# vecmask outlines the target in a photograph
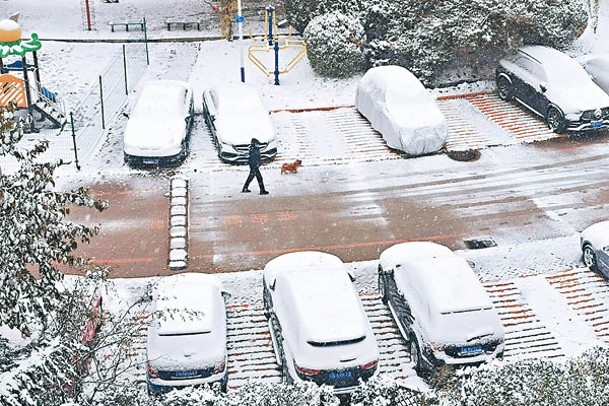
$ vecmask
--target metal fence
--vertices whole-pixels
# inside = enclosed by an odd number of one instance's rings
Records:
[[[126,102],[129,92],[135,88],[146,71],[148,64],[148,52],[145,25],[144,30],[131,33],[129,39],[117,53],[98,77],[98,81],[91,89],[76,108],[68,114],[68,122],[55,141],[59,150],[59,157],[65,161],[73,161],[79,169],[80,163],[90,161],[99,149],[105,139],[106,130],[111,127]]]

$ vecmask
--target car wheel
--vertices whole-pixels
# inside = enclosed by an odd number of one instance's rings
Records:
[[[553,107],[550,107],[547,114],[546,120],[549,128],[554,132],[558,134],[563,133],[566,128],[566,126],[563,114],[557,109]]]
[[[386,291],[386,288],[385,284],[384,279],[380,274],[378,277],[378,285],[379,293],[381,296],[382,303],[386,305],[388,302]]]
[[[499,97],[503,100],[507,100],[505,101],[511,100],[513,99],[512,88],[512,84],[507,78],[503,76],[499,76],[496,80],[497,88]]]
[[[598,265],[595,252],[591,245],[587,244],[586,244],[583,249],[583,261],[586,266],[591,270],[595,272],[599,271],[598,270]]]
[[[422,373],[422,363],[420,350],[416,339],[415,336],[410,336],[410,353],[411,361],[414,365],[414,368],[418,375]]]

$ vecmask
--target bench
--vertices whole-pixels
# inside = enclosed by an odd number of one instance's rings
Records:
[[[144,30],[144,21],[142,20],[123,20],[121,21],[109,21],[108,24],[111,27],[111,31],[114,32],[115,26],[124,26],[127,32],[128,30],[129,32],[129,26],[139,26],[142,31]]]
[[[167,26],[168,31],[171,31],[171,24],[179,26],[181,25],[183,30],[186,30],[186,27],[190,25],[191,26],[196,26],[199,31],[201,30],[201,20],[189,20],[181,18],[167,18],[163,21]]]

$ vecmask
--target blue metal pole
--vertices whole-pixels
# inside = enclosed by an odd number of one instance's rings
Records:
[[[269,31],[268,40],[268,45],[273,45],[274,40],[273,35],[274,37],[273,28],[273,18],[274,8],[270,6],[265,10],[267,11],[268,19],[268,33]]]
[[[274,72],[275,76],[275,85],[279,85],[279,45],[278,41],[275,41],[274,45],[275,63],[275,68]]]

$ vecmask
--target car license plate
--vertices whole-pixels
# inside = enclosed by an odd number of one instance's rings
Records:
[[[330,372],[327,377],[331,380],[341,380],[351,378],[353,372],[349,371],[342,371],[338,372]]]
[[[603,125],[603,121],[594,121],[593,122],[592,121],[590,125],[592,128],[601,127]]]
[[[180,378],[188,378],[197,376],[200,373],[196,370],[188,370],[184,371],[175,371],[174,376]]]
[[[146,164],[156,164],[154,165],[158,164],[159,160],[157,159],[145,159],[147,158],[143,159],[143,163]]]
[[[460,352],[459,352],[461,356],[473,356],[482,353],[482,348],[479,344],[474,346],[467,346],[461,347]]]

